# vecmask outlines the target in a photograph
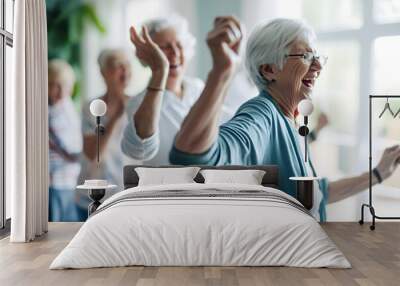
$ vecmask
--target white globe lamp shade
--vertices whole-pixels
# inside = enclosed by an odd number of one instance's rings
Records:
[[[90,111],[93,116],[98,117],[102,116],[106,113],[107,109],[107,105],[106,104],[103,100],[99,99],[96,99],[92,101],[90,105]]]
[[[298,105],[298,109],[299,113],[303,116],[309,116],[313,111],[314,107],[312,101],[308,99],[302,99]]]

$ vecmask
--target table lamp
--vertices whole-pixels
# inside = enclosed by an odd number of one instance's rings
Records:
[[[105,102],[100,99],[96,99],[91,102],[90,107],[90,111],[92,115],[96,117],[96,127],[95,131],[97,136],[97,140],[96,144],[97,150],[97,163],[99,163],[99,152],[100,146],[99,148],[100,142],[100,135],[103,135],[105,132],[105,128],[101,123],[101,117],[102,115],[103,117],[107,110],[107,106]]]
[[[296,181],[296,197],[304,206],[308,210],[312,209],[313,205],[313,190],[314,180],[318,180],[318,177],[311,176],[307,176],[307,167],[306,169],[306,176],[300,177],[289,177],[290,180]],[[304,117],[303,124],[305,125],[300,126],[299,130],[299,134],[304,137],[305,154],[304,158],[305,164],[307,164],[308,158],[308,142],[307,138],[309,133],[308,122],[308,116],[312,113],[314,108],[311,100],[307,99],[303,99],[298,105],[298,110],[300,115]]]
[[[305,162],[309,161],[308,160],[308,140],[307,140],[309,132],[308,126],[308,117],[313,111],[314,107],[311,100],[307,99],[303,99],[298,105],[298,109],[300,116],[301,114],[304,118],[304,125],[300,126],[299,130],[299,134],[304,137],[305,155]]]
[[[89,191],[89,196],[93,201],[88,207],[88,216],[92,215],[97,209],[101,205],[100,201],[104,196],[107,188],[108,189],[116,188],[118,186],[108,184],[107,180],[95,179],[91,179],[89,180],[85,180],[84,184],[77,187],[79,189],[85,189]],[[100,146],[100,135],[103,135],[105,132],[105,127],[101,123],[101,116],[104,116],[107,110],[107,105],[102,99],[96,99],[91,102],[90,107],[90,111],[92,115],[96,117],[96,126],[95,131],[97,138],[96,142],[97,154],[97,162],[99,165],[100,156],[99,152]]]

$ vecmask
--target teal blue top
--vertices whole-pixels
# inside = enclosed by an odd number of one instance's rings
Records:
[[[179,151],[174,146],[170,153],[170,161],[172,164],[195,165],[279,165],[279,187],[285,192],[295,197],[296,191],[296,182],[289,180],[289,177],[296,176],[306,176],[306,166],[302,156],[301,149],[297,137],[297,131],[290,122],[284,115],[271,96],[265,92],[261,92],[259,95],[249,100],[240,107],[234,117],[226,123],[220,126],[218,137],[209,150],[200,154],[191,154]],[[328,198],[328,182],[325,177],[317,181],[323,196],[319,207],[320,221],[326,221],[326,205]],[[316,177],[315,171],[312,165],[310,157],[311,169]]]

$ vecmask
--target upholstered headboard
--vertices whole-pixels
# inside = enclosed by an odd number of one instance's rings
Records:
[[[267,173],[263,176],[262,185],[268,187],[279,188],[278,178],[279,178],[278,170],[278,166],[274,165],[265,165],[245,166],[237,165],[215,166],[204,166],[200,165],[199,167],[202,169],[210,169],[233,170],[241,170],[252,169],[263,170]],[[174,166],[155,166],[133,165],[128,165],[124,167],[124,189],[135,187],[138,185],[139,178],[135,170],[136,167],[170,168],[183,167],[185,166],[172,165]],[[204,179],[200,173],[198,173],[194,180],[199,183],[203,183]]]

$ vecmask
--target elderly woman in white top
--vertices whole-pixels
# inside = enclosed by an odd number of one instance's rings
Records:
[[[100,54],[98,58],[98,62],[106,87],[105,94],[99,97],[107,103],[107,112],[102,118],[102,123],[105,127],[106,133],[101,137],[100,144],[100,165],[96,161],[96,144],[97,140],[95,132],[96,120],[89,110],[90,102],[87,102],[82,109],[82,124],[84,157],[82,172],[80,178],[80,184],[86,179],[107,179],[109,183],[118,185],[122,190],[123,186],[123,164],[136,163],[130,158],[124,155],[121,150],[120,145],[125,127],[128,123],[128,119],[124,111],[130,96],[125,94],[125,90],[131,78],[131,68],[126,53],[121,49],[105,49]]]
[[[130,97],[124,92],[131,78],[131,67],[126,54],[122,49],[115,48],[113,49],[104,49],[100,54],[98,58],[98,62],[106,87],[105,93],[98,98],[104,100],[107,105],[107,112],[102,118],[102,123],[105,127],[105,132],[101,137],[99,144],[100,162],[96,162],[96,146],[97,140],[95,132],[96,124],[96,118],[90,113],[90,102],[85,103],[82,108],[82,120],[83,146],[82,170],[79,179],[80,185],[87,179],[105,179],[111,184],[115,184],[119,188],[107,192],[107,197],[113,194],[112,192],[123,190],[123,166],[129,164],[136,164],[138,163],[122,153],[120,146],[125,126],[128,124],[128,118],[124,112],[127,103]],[[87,207],[90,202],[85,191],[78,191],[77,195],[79,219],[83,222],[87,217]]]
[[[233,66],[227,65],[227,59],[237,54],[242,36],[240,23],[234,17],[219,17],[215,21],[213,30],[208,34],[207,41],[213,60],[213,66],[210,72],[205,87],[201,79],[185,77],[186,66],[194,51],[195,40],[188,30],[187,21],[175,15],[174,17],[154,20],[144,25],[142,35],[138,34],[133,26],[130,31],[132,43],[135,45],[138,58],[151,69],[152,73],[147,89],[129,101],[127,111],[130,121],[125,130],[121,146],[124,153],[149,165],[169,164],[168,156],[175,136],[181,126],[183,120],[193,105],[197,102],[200,97],[205,100],[221,92],[226,93],[227,87],[233,71]],[[226,121],[232,116],[232,112],[222,109],[221,122]],[[210,114],[215,111],[209,110]]]
[[[48,96],[49,144],[49,175],[50,179],[49,194],[49,221],[77,221],[77,210],[74,199],[74,193],[81,167],[79,161],[80,154],[82,150],[82,136],[80,130],[80,118],[73,104],[71,97],[75,80],[75,75],[71,66],[63,60],[59,59],[52,59],[48,65]]]

